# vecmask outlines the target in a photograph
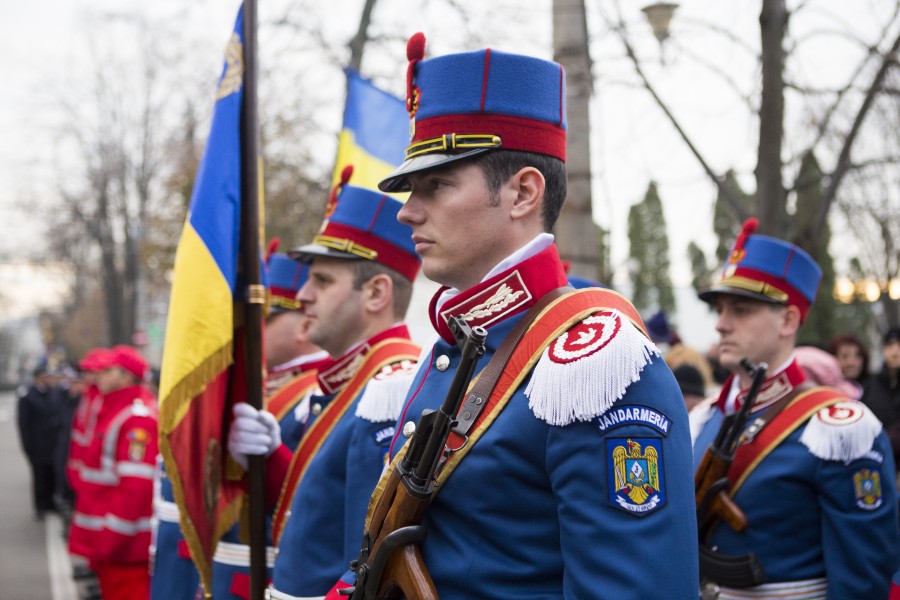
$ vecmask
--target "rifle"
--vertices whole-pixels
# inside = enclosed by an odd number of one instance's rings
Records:
[[[461,358],[444,401],[439,410],[424,410],[415,428],[404,426],[403,432],[410,440],[404,457],[394,468],[374,509],[368,530],[364,534],[359,558],[350,565],[356,574],[355,587],[340,590],[341,595],[349,595],[352,600],[367,600],[405,597],[420,600],[437,600],[438,594],[424,565],[419,545],[425,539],[426,531],[421,523],[435,493],[435,480],[445,458],[445,447],[472,378],[477,361],[483,354],[487,331],[482,327],[470,328],[462,318],[450,317],[449,326],[461,351]]]
[[[700,544],[700,578],[709,578],[720,584],[736,587],[746,587],[764,582],[767,578],[755,554],[734,556],[721,554],[707,547],[704,542],[720,518],[736,531],[743,531],[748,526],[746,516],[728,494],[729,481],[727,475],[741,441],[744,428],[760,388],[766,377],[767,365],[763,363],[755,365],[745,358],[741,360],[741,365],[752,378],[750,389],[739,411],[725,419],[713,443],[706,452],[695,474],[695,483],[698,529]]]
[[[705,539],[720,518],[736,531],[743,531],[747,526],[746,516],[728,495],[729,482],[727,474],[741,440],[741,435],[761,386],[766,376],[767,366],[764,362],[756,366],[747,359],[741,359],[741,365],[752,378],[750,389],[739,411],[725,419],[712,445],[707,450],[695,474],[695,482],[698,529],[701,543]]]

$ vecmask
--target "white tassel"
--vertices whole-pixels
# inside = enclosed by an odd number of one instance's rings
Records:
[[[525,393],[529,400],[529,406],[537,417],[552,425],[564,426],[577,421],[587,421],[604,413],[621,397],[632,383],[639,380],[641,371],[659,352],[655,345],[640,333],[634,325],[616,310],[598,312],[572,328],[547,347],[535,367]]]
[[[819,410],[808,422],[800,438],[800,442],[806,446],[813,455],[821,459],[847,462],[860,458],[872,449],[873,443],[882,430],[882,424],[874,414],[861,402],[847,401]]]
[[[399,417],[402,411],[408,391],[416,374],[416,369],[405,371],[400,371],[383,378],[372,379],[368,382],[357,406],[355,416],[374,423],[385,422],[395,422]]]

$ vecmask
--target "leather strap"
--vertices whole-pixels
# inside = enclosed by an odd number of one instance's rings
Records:
[[[797,386],[776,402],[761,416],[754,419],[750,426],[742,433],[740,443],[744,445],[751,443],[756,436],[770,423],[801,393],[814,388],[813,384],[807,381],[803,381]]]
[[[560,287],[548,292],[529,309],[503,341],[479,375],[477,380],[459,410],[456,423],[452,429],[453,433],[463,437],[467,436],[469,432],[481,413],[487,405],[487,401],[490,397],[513,352],[536,317],[553,301],[568,292],[573,291],[572,287]]]
[[[767,419],[765,431],[761,427],[754,435],[753,439],[740,444],[728,472],[728,478],[731,484],[729,491],[729,496],[734,497],[752,471],[761,463],[763,459],[789,435],[810,418],[812,414],[823,408],[845,399],[839,391],[832,388],[811,386],[802,388],[800,386],[788,394],[788,403],[780,408],[779,413]]]

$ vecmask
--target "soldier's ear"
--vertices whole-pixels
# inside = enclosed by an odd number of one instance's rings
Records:
[[[782,326],[781,324],[782,334],[786,337],[791,336],[795,336],[802,323],[802,318],[800,310],[797,306],[792,305],[788,305],[782,313]]]
[[[526,166],[513,175],[507,182],[504,188],[514,195],[510,215],[514,220],[529,217],[536,217],[540,220],[541,204],[543,199],[545,187],[545,179],[539,170],[530,166]]]
[[[362,289],[364,306],[368,312],[375,313],[381,312],[387,306],[392,308],[393,285],[390,276],[384,273],[380,273],[372,277],[363,284]]]

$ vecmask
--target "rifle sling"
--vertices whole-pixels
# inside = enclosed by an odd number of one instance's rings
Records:
[[[809,381],[803,381],[777,401],[766,411],[759,417],[755,418],[751,424],[741,435],[741,445],[749,444],[767,426],[801,393],[814,387]]]
[[[462,437],[467,436],[472,427],[487,405],[490,397],[513,352],[532,323],[548,304],[573,289],[569,287],[561,287],[548,292],[530,308],[503,341],[479,375],[477,380],[468,394],[458,413],[456,422],[452,428],[452,432]]]
[[[759,418],[760,425],[756,427],[756,421],[746,430],[754,429],[753,434],[740,445],[728,472],[728,478],[731,483],[730,494],[733,498],[751,473],[774,448],[786,437],[809,419],[811,415],[821,409],[834,404],[844,398],[839,391],[826,387],[816,386],[808,382],[803,382],[772,406],[771,415],[767,413]],[[773,430],[762,431],[772,423],[776,425]]]
[[[745,458],[747,452],[759,451],[764,450],[751,444],[758,434],[768,425],[802,392],[812,387],[809,383],[804,381],[784,395],[759,417],[755,418],[751,425],[742,432],[735,456],[739,453]],[[733,498],[737,490],[734,484],[738,479],[742,480],[749,474],[749,470],[734,466],[735,461],[733,457],[726,473],[727,481],[726,493]],[[735,427],[737,412],[725,417],[715,442],[714,447],[727,435],[726,430],[731,427]],[[708,539],[718,525],[719,519],[714,519],[709,522],[701,539]],[[759,461],[752,458],[751,460],[737,461],[739,464],[756,465]],[[708,496],[704,503],[708,501]]]

